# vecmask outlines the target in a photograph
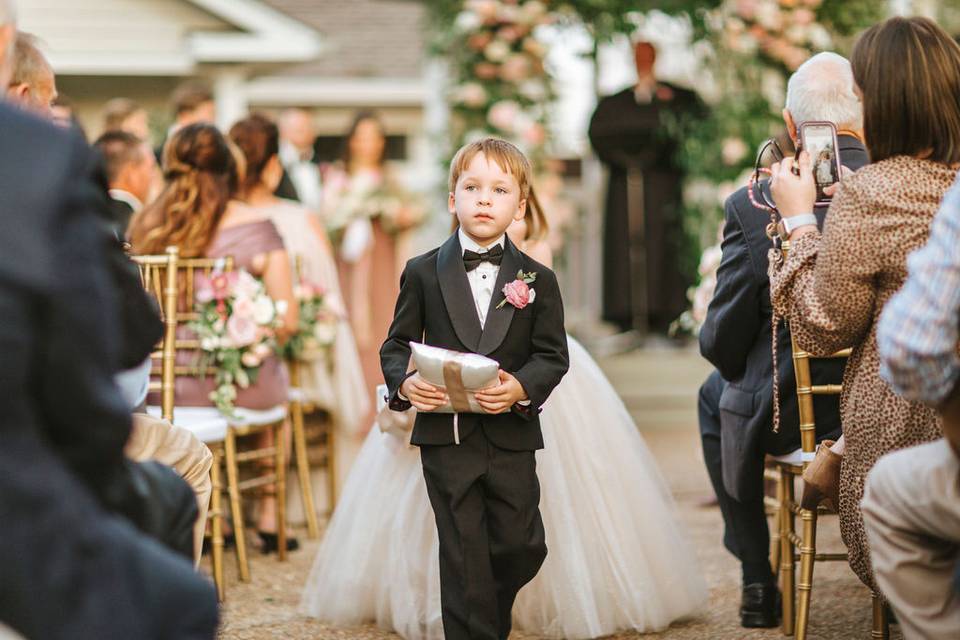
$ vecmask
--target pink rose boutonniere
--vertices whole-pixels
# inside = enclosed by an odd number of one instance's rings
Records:
[[[534,302],[536,295],[535,290],[529,287],[536,279],[536,272],[526,273],[518,270],[518,272],[515,280],[504,285],[502,291],[505,297],[498,305],[495,309],[500,309],[508,302],[517,309],[522,309],[529,304]]]

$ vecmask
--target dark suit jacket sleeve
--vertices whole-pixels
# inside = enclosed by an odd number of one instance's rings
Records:
[[[552,271],[546,270],[539,273],[533,287],[537,294],[534,302],[535,310],[531,340],[532,344],[530,358],[519,370],[513,373],[525,390],[531,405],[516,412],[528,419],[534,416],[569,368],[569,357],[564,322],[563,304],[556,278]]]
[[[70,154],[75,158],[66,182],[55,187],[64,193],[58,217],[56,288],[49,297],[41,331],[42,355],[40,390],[42,408],[52,446],[106,503],[126,499],[109,493],[124,492],[123,448],[129,435],[131,416],[113,382],[118,366],[119,329],[116,293],[106,264],[106,249],[112,238],[102,222],[104,199],[87,171],[89,165],[86,147],[78,139]]]
[[[716,289],[699,336],[701,354],[715,366],[726,380],[735,380],[743,374],[749,354],[757,336],[762,315],[760,297],[762,290],[741,223],[734,193],[726,202],[721,264],[718,269]]]
[[[385,381],[388,388],[390,409],[397,411],[407,410],[412,405],[407,401],[403,400],[397,395],[403,381],[414,372],[407,372],[411,351],[409,344],[411,341],[422,342],[424,327],[424,306],[422,289],[415,269],[409,261],[400,278],[400,290],[395,309],[394,318],[389,330],[387,338],[380,350],[381,366]]]

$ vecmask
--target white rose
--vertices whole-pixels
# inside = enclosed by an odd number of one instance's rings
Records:
[[[336,337],[336,332],[337,328],[335,323],[319,322],[314,326],[314,336],[320,344],[325,345],[332,344]]]
[[[241,362],[245,367],[250,368],[258,367],[261,363],[261,359],[256,354],[251,351],[246,351],[241,357]]]
[[[200,343],[202,350],[207,351],[213,351],[216,347],[216,338],[203,338]]]
[[[275,307],[273,302],[268,296],[261,296],[254,302],[253,318],[256,323],[260,325],[267,325],[275,318]]]
[[[236,286],[235,289],[236,295],[240,297],[255,298],[260,291],[261,285],[259,281],[246,271],[241,269],[238,273]]]
[[[499,39],[495,39],[485,47],[484,52],[485,57],[492,62],[501,62],[506,59],[510,52],[510,48],[508,44]]]
[[[464,10],[459,13],[456,18],[454,24],[457,29],[462,32],[472,32],[482,25],[482,19],[475,12],[468,10]]]

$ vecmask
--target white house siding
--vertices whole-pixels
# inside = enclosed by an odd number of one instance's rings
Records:
[[[192,32],[232,30],[226,23],[182,0],[20,0],[19,4],[21,28],[37,35],[43,40],[45,50],[58,73],[76,75],[93,72],[100,74],[113,70],[117,75],[170,75],[190,72],[192,64],[187,47],[187,38]]]

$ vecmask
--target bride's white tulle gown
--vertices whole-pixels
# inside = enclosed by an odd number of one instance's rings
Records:
[[[594,638],[623,630],[653,631],[695,614],[707,603],[707,589],[686,535],[677,521],[673,502],[654,460],[621,400],[591,357],[574,339],[569,340],[570,370],[544,406],[541,418],[545,449],[536,454],[548,556],[537,577],[520,592],[513,610],[514,628],[530,633],[566,639]],[[371,621],[408,639],[442,639],[437,533],[420,466],[419,452],[396,437],[371,430],[353,467],[314,564],[302,598],[301,611],[335,625],[353,625]]]

